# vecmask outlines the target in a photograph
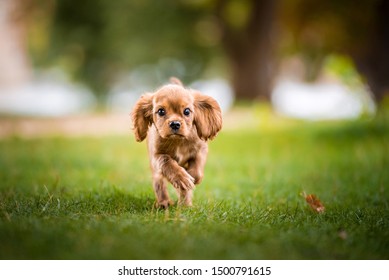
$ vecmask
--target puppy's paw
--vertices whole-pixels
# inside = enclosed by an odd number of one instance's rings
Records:
[[[169,206],[173,206],[174,204],[174,202],[170,200],[163,200],[161,201],[156,201],[155,204],[156,208],[162,209],[166,209],[165,210],[169,208]]]
[[[175,188],[179,190],[184,190],[186,191],[191,190],[195,188],[195,183],[194,185],[195,180],[193,177],[184,170],[181,171],[183,172],[181,172],[176,175],[176,177],[172,183]]]
[[[191,195],[187,197],[185,197],[185,196],[179,199],[178,204],[178,206],[183,207],[191,207],[193,206],[192,202],[192,198]]]

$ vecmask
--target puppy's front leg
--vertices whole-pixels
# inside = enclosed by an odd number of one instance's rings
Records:
[[[199,154],[196,158],[190,159],[187,164],[188,164],[187,171],[194,179],[194,184],[199,184],[202,180],[204,173],[204,168],[206,160],[206,152],[202,152],[204,153]],[[181,190],[178,192],[180,197],[179,202],[180,205],[192,206],[192,204],[193,190],[191,189],[189,190]]]
[[[203,157],[197,157],[197,158],[189,160],[188,162],[188,166],[187,171],[194,179],[195,180],[194,182],[195,184],[199,184],[202,181],[204,174],[205,158]]]
[[[169,206],[173,204],[169,197],[165,180],[161,173],[157,172],[156,171],[153,175],[153,186],[154,190],[157,200],[157,206],[161,208],[167,209]]]
[[[157,168],[161,173],[176,189],[181,190],[191,190],[195,187],[194,183],[194,179],[183,167],[179,166],[177,162],[168,155],[164,154],[158,156],[157,163]]]
[[[207,145],[203,145],[196,155],[196,156],[188,160],[188,164],[187,171],[195,180],[194,184],[198,184],[202,181],[204,174],[204,169],[207,157],[208,152],[208,148]]]
[[[177,190],[179,197],[178,205],[183,206],[192,206],[192,204],[193,190]]]

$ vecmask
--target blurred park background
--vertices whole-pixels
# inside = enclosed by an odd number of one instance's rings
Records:
[[[252,102],[263,101],[269,103],[280,114],[297,118],[314,120],[329,119],[351,119],[374,114],[383,102],[389,91],[389,0],[316,0],[181,0],[151,1],[119,0],[113,1],[93,0],[0,0],[0,115],[47,116],[64,116],[90,112],[129,112],[136,99],[143,93],[166,83],[170,76],[177,76],[185,83],[217,98],[226,112],[236,101]]]
[[[389,0],[163,0],[81,0],[0,0],[0,259],[389,259],[389,245],[389,134]],[[223,130],[210,145],[204,180],[196,190],[193,209],[174,207],[165,212],[155,208],[146,145],[135,141],[132,135],[129,114],[139,96],[166,83],[172,75],[178,77],[187,85],[215,97],[223,109]],[[312,211],[305,198],[312,194],[317,196],[326,208],[323,213]]]

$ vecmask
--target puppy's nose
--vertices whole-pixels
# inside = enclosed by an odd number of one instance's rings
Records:
[[[170,121],[170,125],[169,123],[171,129],[175,131],[179,130],[181,125],[179,121],[172,121],[171,123]]]

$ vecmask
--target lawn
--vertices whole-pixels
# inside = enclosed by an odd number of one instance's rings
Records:
[[[10,136],[0,140],[0,259],[389,259],[389,125],[387,113],[382,113],[374,119],[331,123],[314,123],[289,121],[263,115],[256,106],[245,109],[259,115],[258,124],[243,125],[223,130],[211,144],[203,183],[196,188],[193,208],[179,208],[175,206],[166,211],[155,209],[145,143],[136,143],[132,134],[97,137],[45,137],[30,139]],[[316,195],[327,209],[322,213],[314,212],[303,197],[303,192]]]

